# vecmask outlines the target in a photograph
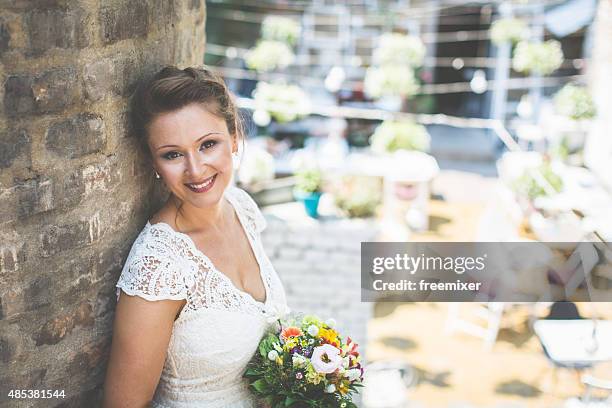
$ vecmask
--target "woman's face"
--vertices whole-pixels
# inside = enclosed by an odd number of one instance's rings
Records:
[[[237,151],[236,136],[230,135],[224,119],[214,115],[198,104],[191,104],[176,111],[160,114],[150,123],[148,143],[153,159],[153,165],[171,192],[185,204],[200,208],[207,207],[218,203],[231,180],[233,170],[232,153]]]

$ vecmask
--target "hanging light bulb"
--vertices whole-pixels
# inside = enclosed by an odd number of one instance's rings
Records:
[[[484,71],[480,69],[475,70],[472,80],[470,82],[470,86],[473,92],[477,94],[481,94],[487,91],[488,86],[486,76]]]
[[[327,90],[331,92],[335,92],[339,91],[344,81],[346,76],[343,68],[339,66],[333,66],[330,70],[325,80],[325,86]]]
[[[521,98],[516,110],[518,115],[523,119],[528,119],[532,117],[533,113],[533,106],[530,95],[525,93]]]
[[[262,127],[264,127],[270,124],[271,120],[271,116],[270,116],[269,112],[263,109],[258,109],[254,111],[253,116],[253,120],[256,125]]]

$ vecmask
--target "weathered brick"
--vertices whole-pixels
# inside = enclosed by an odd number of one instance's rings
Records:
[[[54,195],[56,210],[65,211],[79,204],[85,195],[85,184],[82,175],[82,170],[81,169],[74,171],[69,171],[60,175],[58,180],[54,184]]]
[[[70,0],[35,0],[37,1],[29,0],[11,0],[3,1],[1,6],[7,9],[18,10],[32,10],[33,8],[42,9],[49,8],[66,7],[66,3]]]
[[[14,161],[26,156],[29,162],[29,157],[26,153],[31,143],[30,138],[26,131],[22,129],[10,129],[4,132],[0,132],[0,168],[7,168],[11,166]]]
[[[9,401],[13,403],[17,400],[8,400],[7,395],[11,389],[46,389],[44,382],[47,372],[47,368],[40,369],[32,368],[24,374],[17,374],[9,372],[5,375],[4,371],[0,373],[0,404]],[[11,406],[21,407],[25,405],[12,405],[7,403],[6,405],[1,405],[4,407],[13,407]]]
[[[4,105],[7,116],[12,117],[24,114],[33,113],[35,110],[35,105],[33,92],[32,88],[33,84],[33,78],[26,75],[15,75],[8,77],[5,83],[4,101]]]
[[[105,44],[110,44],[121,40],[133,38],[142,37],[146,35],[149,27],[148,14],[148,4],[142,0],[136,0],[134,1],[121,3],[117,5],[106,5],[102,7],[100,11],[101,37]]]
[[[79,98],[79,89],[75,69],[71,67],[50,70],[43,73],[39,76],[21,75],[15,75],[9,76],[5,84],[4,104],[7,117],[17,117],[26,114],[59,112],[77,102]]]
[[[94,216],[89,220],[82,220],[72,224],[60,226],[52,226],[45,228],[40,235],[41,249],[41,256],[47,257],[66,250],[79,248],[89,245],[99,239],[100,235],[100,226],[98,217]]]
[[[52,300],[52,283],[49,277],[45,276],[41,276],[36,278],[33,282],[29,283],[25,288],[15,287],[11,288],[4,296],[5,307],[6,311],[6,318],[13,319],[18,315],[25,312],[39,309],[46,306],[50,305]]]
[[[20,265],[24,263],[26,259],[25,243],[0,242],[0,273],[4,273],[15,272],[20,269]]]
[[[117,165],[116,157],[112,157],[103,162],[85,166],[81,170],[81,176],[84,184],[85,194],[90,194],[96,191],[109,191],[116,187],[122,179],[122,171],[121,167]]]
[[[100,151],[104,146],[106,142],[106,138],[104,126],[104,122],[101,116],[91,113],[80,113],[74,117],[54,123],[49,128],[46,135],[46,148],[61,156],[71,158],[75,158]]]
[[[90,373],[104,365],[105,361],[108,356],[110,348],[110,339],[103,339],[102,341],[84,346],[71,360],[68,364],[67,372],[71,377],[76,376],[81,376],[87,373],[92,374]]]
[[[86,65],[84,69],[83,82],[86,97],[93,102],[101,99],[106,95],[112,92],[117,93],[119,87],[116,80],[116,61],[111,59],[102,59]]]
[[[51,345],[56,344],[72,332],[74,328],[79,326],[90,327],[95,323],[92,314],[92,308],[90,304],[86,302],[82,302],[77,308],[52,319],[46,322],[40,330],[32,336],[37,346],[45,344]]]
[[[82,23],[86,15],[80,10],[76,10],[56,8],[54,9],[32,10],[27,19],[27,24],[29,28],[30,45],[29,50],[31,54],[36,55],[42,54],[46,51],[55,47],[62,48],[83,48],[87,46],[89,42],[84,29],[87,25]]]
[[[25,218],[37,213],[48,211],[54,208],[53,185],[50,179],[40,177],[35,179],[27,180],[18,184],[19,205],[17,209],[19,218]]]
[[[46,113],[59,112],[68,107],[76,103],[79,99],[79,91],[76,70],[70,66],[66,68],[62,68],[50,70],[35,79],[32,88],[37,112],[42,113]]]
[[[6,363],[10,362],[14,353],[14,349],[15,349],[14,345],[10,343],[8,338],[6,338],[0,337],[0,362]]]
[[[8,23],[3,17],[0,17],[0,55],[1,55],[6,51],[9,49],[9,44],[10,42],[11,36]]]
[[[140,77],[138,66],[141,63],[131,56],[127,56],[122,58],[117,59],[116,67],[116,78],[115,80],[118,86],[116,90],[120,96],[128,96],[133,92]]]

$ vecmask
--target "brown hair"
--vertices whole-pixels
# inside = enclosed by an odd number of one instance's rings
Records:
[[[166,66],[151,77],[140,82],[132,97],[131,106],[131,118],[133,130],[140,138],[143,147],[148,153],[148,127],[159,114],[175,111],[195,102],[204,105],[209,112],[224,119],[230,135],[234,135],[240,139],[244,139],[241,122],[238,116],[238,111],[232,96],[221,77],[204,68],[189,67],[182,70],[174,66]]]

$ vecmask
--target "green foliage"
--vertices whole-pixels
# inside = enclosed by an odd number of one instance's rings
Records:
[[[371,146],[373,151],[380,153],[390,153],[401,149],[408,150],[412,150],[425,151],[429,150],[430,140],[429,134],[424,126],[411,121],[385,121],[377,127],[371,139]]]
[[[554,97],[555,110],[560,114],[574,120],[591,119],[596,116],[596,109],[594,103],[588,90],[586,87],[572,84],[566,84]]]
[[[258,42],[256,46],[247,53],[246,58],[246,63],[248,67],[259,72],[266,72],[280,68],[284,68],[291,64],[295,58],[293,52],[287,44],[277,41],[262,40]]]
[[[276,16],[269,16],[264,19],[262,25],[261,34],[263,39],[282,42],[290,46],[292,46],[296,44],[301,31],[300,25],[294,20],[286,17]]]
[[[507,42],[514,43],[518,42],[529,36],[529,30],[525,21],[514,18],[504,18],[496,21],[491,25],[490,33],[492,42],[497,45],[500,45]]]
[[[411,67],[402,65],[387,65],[379,67],[371,67],[367,69],[364,81],[364,87],[367,94],[375,98],[379,98],[382,96],[396,96],[409,97],[417,93],[419,89],[419,84],[414,75],[414,71]]]
[[[341,185],[334,194],[335,202],[336,206],[344,212],[349,218],[362,218],[374,216],[377,208],[381,203],[382,196],[380,182],[374,178],[368,177],[345,177],[342,181]]]
[[[310,111],[310,101],[306,93],[299,87],[295,85],[289,85],[282,83],[268,83],[260,81],[253,92],[253,96],[255,100],[256,108],[268,111],[272,118],[281,123],[290,122],[308,114]]]
[[[397,66],[406,66],[416,68],[421,66],[425,57],[426,49],[419,37],[396,33],[389,33],[381,36],[379,40],[379,46],[374,50],[373,57],[376,64],[380,66],[394,65]]]
[[[321,192],[323,181],[322,174],[319,170],[315,169],[304,169],[299,171],[295,174],[297,182],[295,187],[297,191],[305,193],[314,193]]]
[[[553,72],[560,67],[564,58],[560,42],[552,39],[548,41],[540,43],[524,41],[519,42],[515,48],[512,63],[514,71],[525,73],[533,73],[543,75],[547,75]]]
[[[544,163],[538,168],[526,170],[521,177],[514,181],[512,187],[519,195],[526,196],[532,200],[541,196],[547,196],[549,195],[543,186],[537,179],[537,174],[541,175],[544,180],[549,184],[556,193],[560,192],[563,188],[563,181],[560,176],[555,173],[554,172],[549,163]]]

